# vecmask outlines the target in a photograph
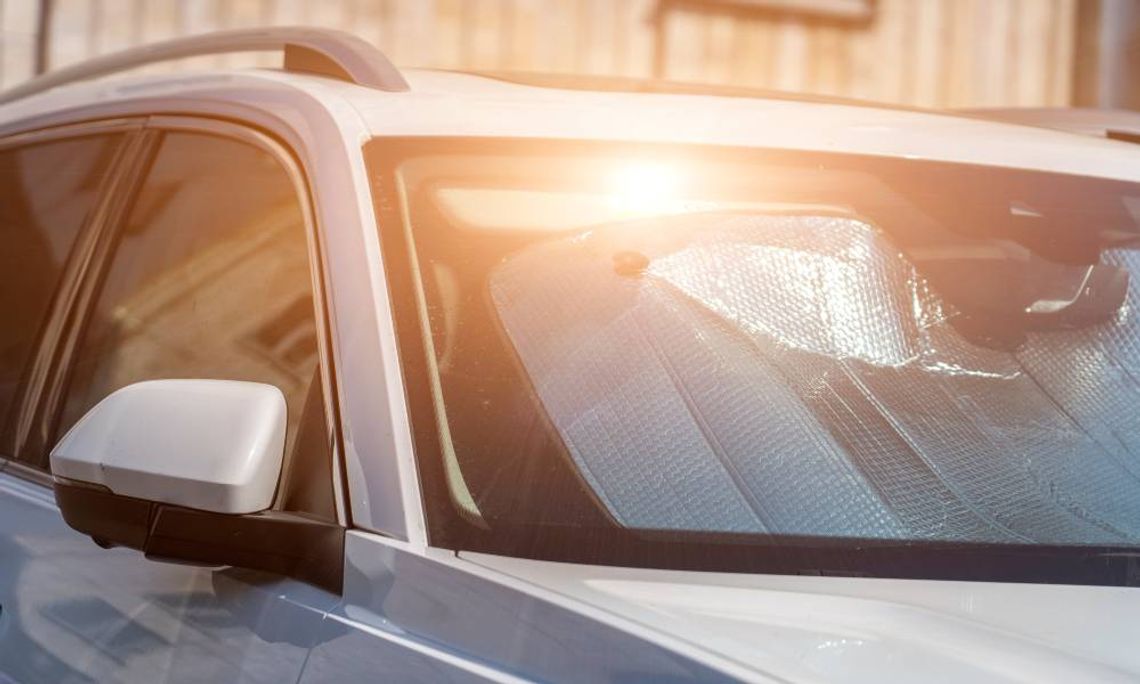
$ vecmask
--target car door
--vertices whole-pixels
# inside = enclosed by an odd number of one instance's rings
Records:
[[[53,444],[95,403],[128,383],[161,378],[207,378],[273,383],[285,394],[289,414],[284,468],[274,507],[342,523],[332,477],[334,445],[319,281],[310,265],[315,230],[302,177],[286,151],[266,137],[242,127],[204,119],[156,118],[149,122],[117,122],[28,136],[0,148],[4,241],[18,248],[2,250],[0,381],[0,468],[0,681],[296,681],[323,616],[340,598],[326,591],[275,575],[231,568],[200,568],[154,561],[126,548],[103,549],[65,525],[51,496],[47,457]]]

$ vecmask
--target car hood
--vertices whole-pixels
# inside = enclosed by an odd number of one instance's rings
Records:
[[[710,573],[587,566],[462,553],[464,559],[529,584],[550,598],[650,638],[742,679],[761,681],[824,682],[1013,682],[1136,681],[1140,676],[1140,589],[1132,588]]]

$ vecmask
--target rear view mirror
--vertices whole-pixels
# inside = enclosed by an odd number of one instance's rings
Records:
[[[57,503],[67,524],[105,546],[124,546],[143,551],[150,558],[213,565],[231,565],[286,574],[338,592],[342,578],[343,529],[338,525],[271,509],[282,466],[287,419],[285,398],[276,387],[258,383],[216,380],[157,380],[130,385],[113,393],[94,407],[69,431],[50,454]]]

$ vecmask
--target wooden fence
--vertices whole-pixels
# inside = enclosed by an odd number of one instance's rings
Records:
[[[669,79],[754,86],[930,106],[1063,105],[1070,103],[1077,0],[871,0],[870,20],[847,24],[799,14],[715,12],[687,4],[667,12],[658,26],[652,21],[657,0],[53,0],[47,54],[49,66],[58,66],[129,45],[218,28],[262,25],[307,24],[348,29],[381,46],[398,65],[649,76],[655,72],[655,49],[663,49],[656,70]],[[0,0],[0,86],[12,85],[32,74],[39,0]],[[250,57],[234,56],[199,62],[235,65],[250,62]]]

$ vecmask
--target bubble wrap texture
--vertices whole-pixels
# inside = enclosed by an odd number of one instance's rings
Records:
[[[1105,254],[1104,261],[1124,268],[1134,277],[1125,304],[1114,323],[1081,330],[1035,334],[1017,355],[1022,366],[1061,407],[1101,448],[1110,453],[1135,477],[1140,475],[1140,423],[1137,419],[1137,408],[1140,404],[1140,304],[1136,280],[1140,278],[1140,253],[1131,251]]]
[[[1095,329],[1035,335],[1018,356],[973,347],[945,324],[939,304],[898,251],[866,224],[843,218],[706,215],[600,230],[589,236],[538,244],[507,259],[491,277],[490,292],[500,319],[577,466],[619,523],[636,528],[733,531],[861,537],[1111,543],[1140,537],[1140,486],[1129,440],[1140,440],[1126,413],[1139,389],[1140,346],[1130,319]],[[633,248],[650,257],[648,272],[634,278],[614,273],[614,250]]]
[[[755,219],[742,217],[727,220],[723,226],[700,233],[689,246],[653,261],[650,272],[753,336],[763,336],[790,347],[834,357],[853,357],[884,364],[899,365],[920,355],[908,270],[893,256],[875,248],[872,234],[844,220],[802,219],[771,221],[766,224],[762,243],[754,240]]]

